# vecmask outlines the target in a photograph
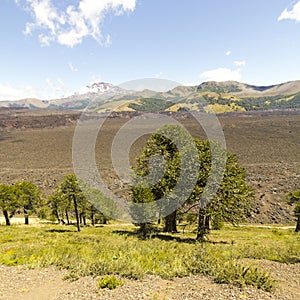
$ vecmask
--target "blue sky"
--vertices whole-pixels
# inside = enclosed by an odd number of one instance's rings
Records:
[[[37,97],[46,99],[64,96],[80,90],[88,83],[99,80],[116,84],[135,79],[152,77],[169,79],[185,84],[197,84],[209,80],[235,80],[260,85],[265,85],[300,79],[300,1],[276,0],[255,0],[249,1],[229,0],[0,0],[0,37],[2,42],[0,49],[0,100],[20,99],[26,97]]]

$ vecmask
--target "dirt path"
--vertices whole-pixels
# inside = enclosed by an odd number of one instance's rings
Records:
[[[164,280],[158,277],[150,276],[142,280],[125,280],[125,285],[121,287],[111,290],[104,289],[99,291],[96,288],[97,278],[85,277],[73,282],[64,279],[66,271],[57,270],[53,267],[44,269],[39,269],[27,270],[21,267],[16,267],[0,266],[0,299],[11,300],[21,299],[28,300],[40,300],[79,299],[123,300],[136,299],[181,299],[215,299],[287,299],[296,300],[300,299],[300,264],[289,265],[266,261],[260,261],[259,263],[262,267],[271,272],[274,278],[278,280],[278,287],[275,292],[271,293],[264,292],[252,287],[241,289],[224,284],[220,285],[212,282],[209,278],[201,276],[192,276],[185,278],[176,278],[172,281]]]

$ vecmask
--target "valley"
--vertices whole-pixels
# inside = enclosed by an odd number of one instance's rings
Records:
[[[284,202],[284,197],[288,192],[299,189],[300,179],[300,140],[300,112],[296,110],[290,111],[280,111],[233,113],[218,115],[225,135],[228,150],[237,154],[239,162],[245,167],[249,177],[249,181],[255,190],[256,197],[249,221],[259,223],[291,223],[294,219],[291,207]],[[37,110],[10,110],[1,110],[0,157],[0,182],[5,183],[12,183],[23,180],[29,180],[36,184],[46,195],[50,194],[65,175],[72,172],[72,142],[75,126],[80,114],[76,112]],[[98,137],[96,148],[96,159],[100,173],[109,188],[117,195],[128,198],[128,186],[120,180],[113,170],[110,154],[111,145],[117,131],[130,119],[133,115],[121,113],[107,119]],[[189,131],[195,137],[206,139],[205,135],[197,122],[183,114],[174,114],[173,117],[177,118]],[[131,148],[130,158],[132,165],[145,144],[148,137],[143,135]]]

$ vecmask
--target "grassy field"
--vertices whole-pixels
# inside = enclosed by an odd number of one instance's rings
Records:
[[[148,239],[142,240],[136,235],[134,226],[124,224],[106,225],[102,227],[85,227],[81,233],[77,233],[75,227],[42,224],[29,226],[14,225],[10,227],[0,226],[0,264],[11,265],[24,265],[30,268],[53,266],[68,270],[68,278],[73,279],[88,275],[96,276],[115,275],[127,278],[139,279],[147,275],[158,275],[166,279],[201,274],[209,276],[217,283],[228,283],[240,286],[252,285],[270,292],[276,286],[276,282],[264,271],[259,268],[259,259],[271,260],[289,264],[300,262],[300,236],[291,229],[286,229],[255,227],[246,226],[238,227],[226,226],[222,231],[212,231],[207,242],[203,243],[197,243],[192,239],[196,236],[191,232],[170,235],[159,233],[154,234]],[[246,262],[248,258],[257,260],[254,262]]]

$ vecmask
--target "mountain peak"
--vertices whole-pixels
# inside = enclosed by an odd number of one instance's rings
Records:
[[[103,93],[107,92],[114,87],[114,85],[110,83],[102,82],[95,82],[93,83],[88,85],[84,88],[83,93]]]

